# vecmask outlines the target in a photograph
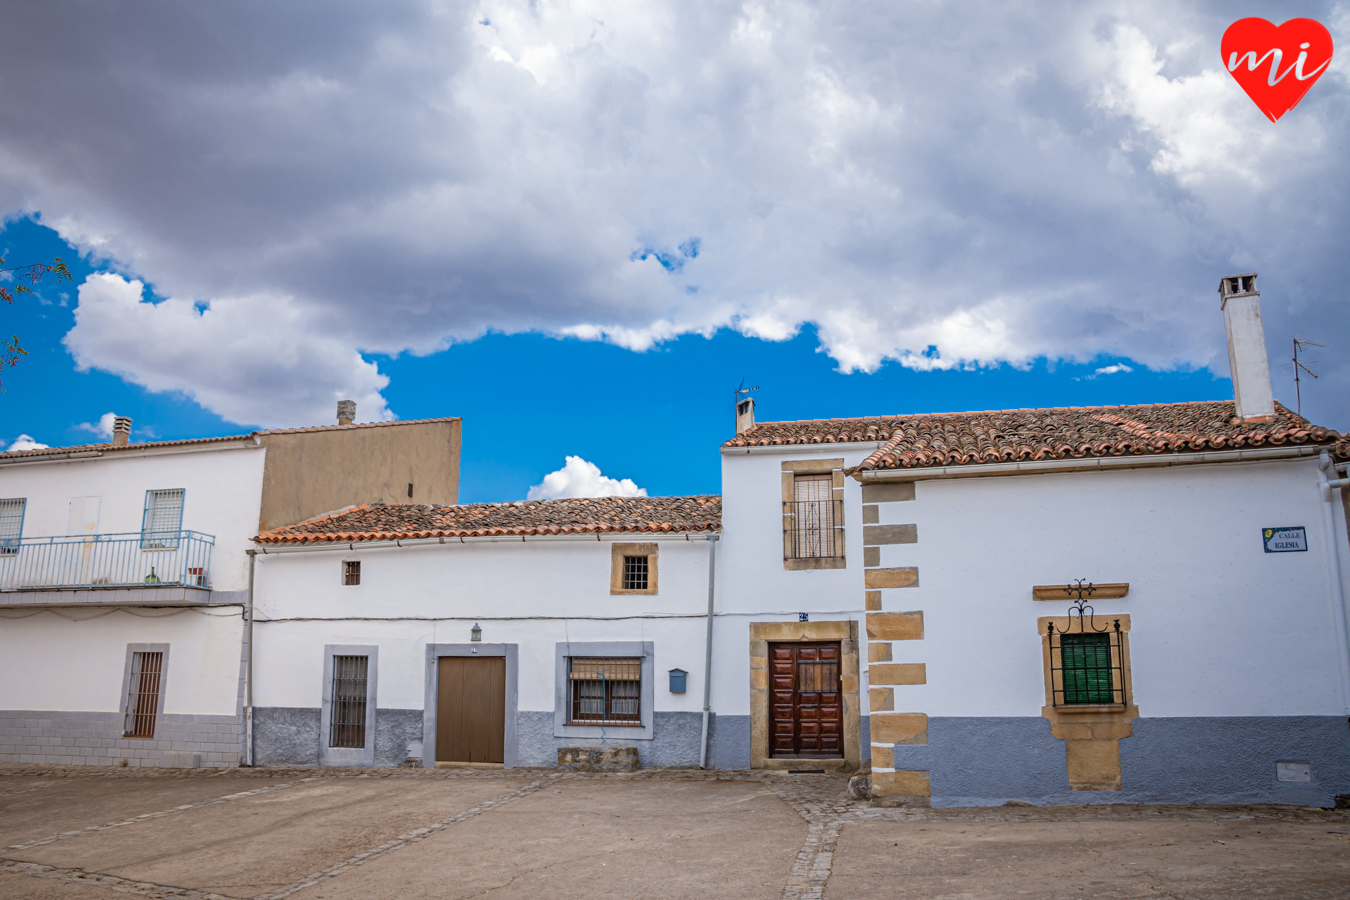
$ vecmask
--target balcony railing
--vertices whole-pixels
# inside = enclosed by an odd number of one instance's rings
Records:
[[[211,552],[214,544],[214,536],[192,531],[40,537],[0,541],[0,591],[176,586],[209,589]]]

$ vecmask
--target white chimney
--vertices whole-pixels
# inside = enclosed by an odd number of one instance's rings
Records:
[[[746,397],[736,403],[736,434],[740,434],[754,427],[755,423],[754,414],[754,398]]]
[[[1228,351],[1238,418],[1245,422],[1268,420],[1274,416],[1274,405],[1267,353],[1256,285],[1257,273],[1223,277],[1219,287],[1226,327]]]
[[[115,416],[112,429],[112,444],[115,446],[124,446],[128,444],[132,421],[131,417],[119,416]]]
[[[353,424],[356,412],[356,405],[355,401],[349,400],[340,400],[337,404],[337,420],[339,425],[349,425]]]

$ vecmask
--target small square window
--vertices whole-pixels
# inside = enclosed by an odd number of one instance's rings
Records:
[[[360,585],[361,581],[361,561],[344,561],[343,566],[343,585],[348,586]]]
[[[623,563],[623,590],[648,590],[648,557],[644,555],[640,556],[633,556],[625,555]]]

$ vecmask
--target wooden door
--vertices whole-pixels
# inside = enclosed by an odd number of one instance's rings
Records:
[[[436,760],[448,762],[500,763],[504,761],[505,687],[505,659],[501,657],[443,657],[439,658],[436,737]]]
[[[839,642],[824,643],[775,643],[770,645],[770,757],[843,758],[842,698],[840,682],[841,651]]]

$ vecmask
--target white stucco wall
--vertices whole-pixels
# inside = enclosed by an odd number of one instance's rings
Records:
[[[379,708],[423,709],[426,644],[469,642],[472,625],[481,625],[483,642],[519,644],[519,710],[553,711],[555,644],[566,641],[653,641],[656,710],[699,711],[702,703],[708,548],[702,537],[658,540],[659,595],[610,595],[611,543],[652,541],[647,535],[629,535],[603,540],[541,540],[431,544],[259,556],[255,587],[258,620],[255,625],[255,706],[317,708],[322,700],[324,644],[379,645],[377,701]],[[342,562],[357,558],[363,563],[360,586],[342,585]],[[667,691],[667,670],[678,667],[689,672],[685,694]],[[298,618],[319,621],[281,622],[269,620]]]
[[[220,591],[244,590],[247,586],[247,551],[259,520],[265,448],[196,450],[185,452],[154,452],[118,451],[99,458],[35,464],[0,464],[0,498],[27,498],[23,537],[67,535],[71,502],[73,498],[99,497],[97,534],[140,532],[147,489],[184,488],[183,528],[213,535],[215,540],[211,561],[211,588]]]
[[[118,712],[128,643],[170,644],[164,714],[236,715],[239,691],[242,608],[234,606],[213,609],[187,609],[171,615],[138,615],[131,611],[117,610],[81,621],[72,621],[55,611],[23,612],[24,618],[0,617],[0,659],[4,659],[7,675],[0,682],[0,710],[32,710]],[[76,617],[97,614],[93,609],[60,611]]]

